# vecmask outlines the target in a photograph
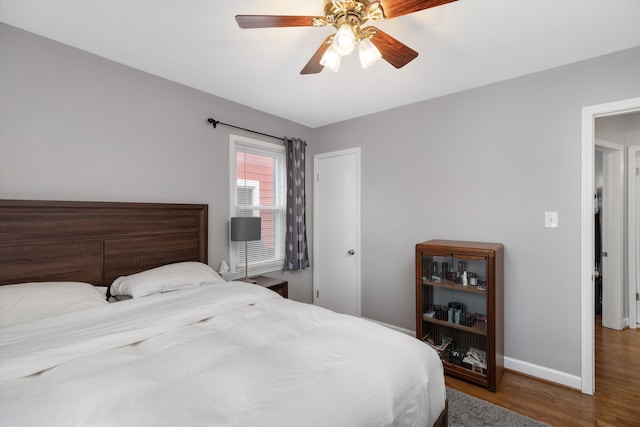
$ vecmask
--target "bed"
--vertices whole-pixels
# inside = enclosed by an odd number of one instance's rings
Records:
[[[3,425],[198,426],[447,426],[447,406],[442,366],[435,352],[416,339],[363,319],[338,314],[315,306],[289,300],[268,289],[241,282],[225,282],[207,264],[207,205],[188,204],[31,201],[0,200],[0,303],[3,312],[15,317],[0,317],[0,421]],[[108,287],[114,298],[106,302]],[[3,308],[11,302],[13,311]]]

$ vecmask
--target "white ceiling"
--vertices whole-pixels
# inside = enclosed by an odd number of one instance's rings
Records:
[[[356,55],[345,58],[338,74],[327,70],[315,75],[299,75],[300,71],[333,28],[306,28],[240,29],[233,18],[237,14],[322,15],[323,0],[0,0],[0,21],[153,74],[310,127],[316,127],[472,88],[640,45],[640,0],[463,0],[379,23],[378,27],[420,53],[418,58],[399,70],[381,60],[366,71],[360,68]],[[233,118],[215,117],[223,121]]]

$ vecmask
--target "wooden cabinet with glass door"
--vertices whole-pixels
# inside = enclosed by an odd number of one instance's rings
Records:
[[[435,349],[439,354],[447,374],[481,385],[492,391],[496,391],[502,375],[504,363],[503,322],[503,268],[504,250],[502,244],[443,240],[432,240],[416,244],[416,337]]]

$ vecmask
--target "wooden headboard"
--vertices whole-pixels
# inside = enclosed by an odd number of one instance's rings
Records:
[[[196,261],[207,263],[208,205],[198,204],[133,203],[0,200],[0,285],[36,281],[82,281],[98,286],[109,286],[118,276],[131,274],[173,262]]]

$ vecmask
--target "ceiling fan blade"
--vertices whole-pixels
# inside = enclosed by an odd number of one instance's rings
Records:
[[[335,35],[329,35],[324,41],[309,61],[301,71],[300,74],[313,74],[320,73],[324,68],[324,66],[320,64],[320,60],[321,60],[324,54],[329,47],[334,36]]]
[[[286,16],[264,15],[236,15],[236,20],[239,26],[244,29],[255,28],[282,27],[313,26],[314,19],[324,19],[324,17],[300,16]]]
[[[380,0],[386,19],[394,18],[445,4],[458,0]]]
[[[373,28],[376,30],[376,34],[371,38],[371,42],[378,48],[383,59],[390,63],[392,65],[397,68],[401,68],[410,62],[418,56],[418,52],[415,51],[377,28]]]

